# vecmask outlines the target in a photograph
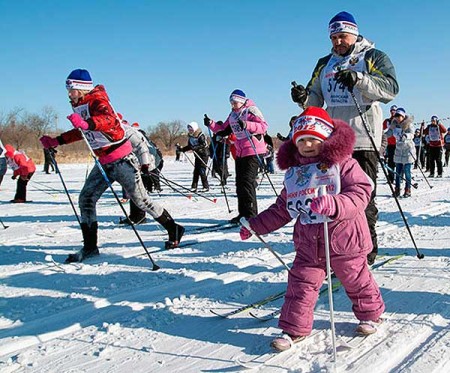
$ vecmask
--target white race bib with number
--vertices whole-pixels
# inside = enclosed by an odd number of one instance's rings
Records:
[[[310,204],[313,198],[317,196],[319,187],[325,185],[327,194],[335,195],[339,193],[341,189],[340,178],[340,166],[334,165],[329,168],[321,163],[313,163],[307,165],[292,167],[286,172],[284,183],[287,195],[287,208],[291,217],[295,218],[300,215],[300,221],[302,225],[322,223],[325,221],[333,221],[329,218],[312,212],[310,208]]]

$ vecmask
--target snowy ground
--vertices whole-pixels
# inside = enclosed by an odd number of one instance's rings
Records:
[[[190,232],[184,237],[185,247],[169,251],[161,250],[165,237],[154,221],[137,228],[161,270],[153,272],[149,261],[131,229],[117,225],[121,212],[110,192],[105,193],[98,205],[101,256],[84,264],[57,266],[50,261],[62,262],[67,254],[81,248],[81,234],[57,174],[45,175],[39,168],[29,185],[29,197],[34,203],[16,205],[8,203],[16,190],[9,171],[0,189],[1,219],[9,228],[0,228],[1,281],[0,314],[0,372],[233,372],[243,369],[235,360],[248,360],[266,351],[273,334],[278,332],[276,319],[264,322],[250,316],[248,310],[227,320],[216,317],[209,310],[223,312],[285,290],[287,273],[269,251],[255,238],[242,242],[236,229],[212,232]],[[380,182],[378,201],[380,216],[378,229],[381,259],[406,253],[404,257],[373,270],[387,305],[386,321],[377,334],[359,343],[352,341],[355,348],[338,355],[337,370],[343,372],[450,372],[450,231],[449,170],[445,169],[443,179],[430,179],[433,189],[429,188],[418,172],[413,173],[419,185],[412,198],[400,200],[418,247],[426,255],[423,260],[417,259],[413,244],[384,182]],[[259,369],[268,372],[322,372],[331,370],[332,348],[326,291],[317,304],[313,335],[288,353],[275,357]],[[234,188],[228,191],[231,214],[214,179],[214,189],[207,196],[219,199],[213,203],[202,198],[191,199],[172,193],[167,186],[158,200],[188,229],[223,222],[237,214]],[[356,324],[349,301],[341,288],[334,292],[335,319],[339,346],[350,339]],[[86,165],[63,165],[61,169],[71,195],[76,201],[86,175]],[[265,237],[288,263],[292,260],[291,225]],[[185,186],[190,186],[192,165],[167,159],[164,170],[165,176]],[[269,183],[265,179],[257,192],[260,211],[275,199]],[[280,307],[282,298],[255,311],[260,316]],[[279,191],[282,179],[282,173],[276,173],[271,179]]]

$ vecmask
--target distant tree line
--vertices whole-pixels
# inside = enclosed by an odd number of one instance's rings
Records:
[[[15,108],[6,113],[0,112],[0,138],[4,144],[11,144],[17,149],[22,150],[37,163],[43,163],[43,151],[42,146],[39,140],[43,135],[56,136],[63,132],[57,128],[58,118],[57,112],[51,106],[47,106],[42,109],[40,113],[31,113],[22,108]],[[174,154],[175,146],[177,142],[183,143],[187,141],[185,128],[185,124],[179,120],[168,122],[161,122],[154,126],[149,126],[146,131],[148,135],[158,146],[164,154]],[[85,144],[81,141],[76,143],[71,144],[58,148],[57,160],[63,163],[79,162],[88,160],[90,156]]]
[[[11,144],[16,148],[24,151],[37,163],[43,163],[43,150],[39,138],[44,135],[55,136],[59,135],[62,131],[57,129],[58,115],[52,107],[47,106],[42,109],[40,113],[30,113],[22,108],[15,108],[7,113],[0,113],[0,138],[4,144]],[[169,122],[160,122],[153,126],[148,126],[145,130],[150,139],[155,142],[164,155],[173,155],[175,151],[175,144],[179,142],[182,146],[187,144],[187,134],[185,122],[178,120],[174,120]],[[81,141],[58,148],[57,158],[59,162],[65,163],[80,162],[86,162],[90,156],[85,144]]]

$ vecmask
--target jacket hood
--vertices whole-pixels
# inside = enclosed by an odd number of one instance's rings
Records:
[[[198,130],[199,128],[199,126],[197,122],[193,121],[193,122],[188,123],[187,128],[189,129],[190,126],[192,128],[194,132]]]
[[[319,156],[312,158],[303,157],[299,152],[292,140],[284,142],[279,149],[277,155],[277,162],[280,169],[285,170],[290,167],[317,162],[322,162],[330,166],[339,163],[352,156],[354,146],[356,139],[353,129],[344,121],[337,119],[333,119],[333,123],[335,127],[333,132],[322,144],[322,148]]]
[[[8,158],[12,158],[14,155],[15,149],[12,145],[8,144],[7,143],[4,147],[4,148],[6,152],[5,151],[5,156],[10,157]]]

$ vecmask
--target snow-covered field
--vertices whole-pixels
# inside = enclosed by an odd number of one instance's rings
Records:
[[[9,170],[0,190],[1,218],[7,229],[0,226],[1,289],[0,304],[0,372],[232,372],[244,369],[236,360],[247,361],[269,350],[268,346],[273,334],[279,332],[276,319],[261,322],[245,311],[226,320],[214,315],[211,310],[224,313],[240,306],[283,291],[286,286],[287,272],[256,237],[244,242],[239,239],[239,229],[194,232],[194,228],[223,222],[237,214],[233,175],[227,195],[232,212],[228,213],[226,202],[216,180],[212,181],[213,189],[207,196],[218,199],[216,204],[201,198],[189,199],[173,192],[165,185],[161,196],[155,196],[177,220],[186,226],[185,246],[171,251],[161,250],[166,237],[153,220],[137,228],[153,258],[162,269],[152,272],[150,263],[131,228],[117,225],[122,213],[110,191],[98,203],[100,256],[81,264],[59,265],[68,254],[81,247],[81,233],[58,176],[43,174],[40,166],[28,187],[29,204],[10,204],[16,187]],[[381,256],[379,261],[405,253],[402,257],[373,270],[387,306],[386,319],[378,333],[361,342],[351,339],[356,324],[349,301],[340,287],[333,293],[338,346],[348,341],[354,348],[338,353],[337,370],[343,372],[394,372],[435,373],[450,372],[450,194],[449,171],[446,167],[443,179],[430,179],[433,189],[429,188],[419,172],[413,171],[419,186],[411,198],[400,201],[418,247],[426,255],[422,261],[417,258],[412,242],[385,182],[381,180],[377,200],[380,211],[378,230]],[[332,348],[327,291],[320,298],[316,309],[314,334],[291,351],[273,358],[258,369],[268,372],[322,372],[332,370]],[[291,225],[264,237],[286,262],[292,262]],[[87,165],[62,165],[61,170],[75,204],[85,178]],[[167,177],[189,188],[193,166],[167,158],[163,172]],[[275,198],[268,181],[264,179],[258,191],[259,208],[264,210]],[[266,315],[280,306],[282,298],[253,311],[258,315]],[[279,172],[270,177],[280,191],[283,174]]]

